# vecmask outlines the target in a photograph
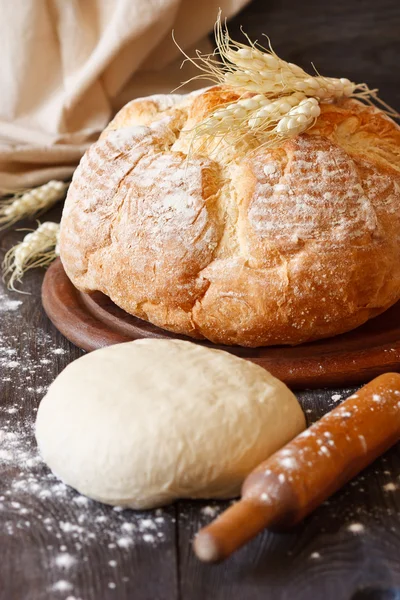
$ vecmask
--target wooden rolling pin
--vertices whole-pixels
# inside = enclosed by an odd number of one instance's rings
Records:
[[[400,374],[388,373],[378,377],[354,394],[260,465],[245,480],[242,490],[242,499],[223,513],[213,522],[198,533],[194,541],[194,550],[199,559],[208,562],[216,562],[227,557],[266,527],[276,529],[290,527],[301,520],[320,504],[400,439]]]

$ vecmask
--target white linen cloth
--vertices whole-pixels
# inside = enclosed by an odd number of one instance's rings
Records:
[[[62,179],[70,176],[87,146],[95,140],[118,109],[131,98],[156,93],[168,93],[194,73],[190,69],[180,71],[182,56],[172,40],[172,29],[180,46],[191,54],[194,44],[204,50],[209,43],[203,39],[212,28],[221,7],[223,17],[230,17],[249,0],[0,0],[0,192],[38,185],[52,179]]]

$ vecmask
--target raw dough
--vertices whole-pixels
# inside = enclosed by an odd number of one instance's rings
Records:
[[[84,356],[68,366],[54,381],[39,407],[36,426],[36,437],[43,458],[58,477],[85,495],[102,502],[140,509],[162,505],[179,498],[226,498],[238,495],[243,479],[252,469],[305,428],[305,418],[296,398],[285,385],[259,366],[225,352],[206,348],[186,341],[144,339],[105,348]]]

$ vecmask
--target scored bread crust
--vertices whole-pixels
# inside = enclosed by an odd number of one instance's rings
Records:
[[[216,343],[249,346],[296,344],[342,333],[356,327],[390,307],[400,298],[400,128],[380,111],[353,100],[321,105],[322,113],[311,130],[274,148],[262,147],[254,137],[247,140],[251,151],[243,154],[236,144],[204,142],[196,152],[190,145],[193,128],[217,106],[238,97],[233,91],[218,86],[185,95],[162,95],[135,100],[126,105],[82,158],[69,190],[61,222],[60,255],[67,274],[75,286],[84,292],[101,291],[127,312],[168,330]]]

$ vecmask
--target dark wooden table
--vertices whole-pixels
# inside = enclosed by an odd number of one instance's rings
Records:
[[[289,533],[277,535],[266,531],[225,563],[217,566],[202,566],[192,554],[191,542],[196,531],[224,508],[228,503],[202,502],[181,502],[162,510],[143,513],[117,510],[85,499],[56,480],[37,456],[33,433],[36,409],[48,386],[67,364],[83,354],[56,331],[44,315],[40,302],[41,271],[27,274],[23,288],[32,295],[16,295],[0,290],[0,600],[109,600],[391,600],[400,599],[400,447],[394,448],[315,512],[308,520]],[[313,59],[323,74],[345,76],[381,87],[383,97],[399,108],[400,5],[397,0],[335,2],[255,0],[232,24],[232,34],[241,22],[254,38],[263,31],[269,33],[277,51],[285,58],[307,65]],[[349,389],[300,392],[299,397],[310,424],[353,391]],[[21,234],[5,233],[0,246],[7,249]],[[47,218],[57,218],[57,210]]]

